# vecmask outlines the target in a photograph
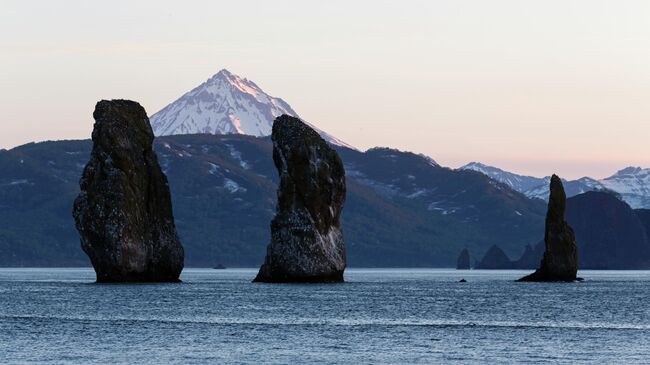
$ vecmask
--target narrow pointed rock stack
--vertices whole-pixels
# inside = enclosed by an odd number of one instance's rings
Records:
[[[273,158],[280,177],[277,213],[271,224],[271,241],[268,246],[265,261],[254,281],[259,282],[310,282],[319,283],[342,282],[346,261],[344,242],[340,219],[346,193],[345,174],[342,162],[338,155],[313,129],[297,118],[284,115],[275,120],[272,130],[273,150]]]
[[[550,184],[550,193],[546,221],[545,236],[544,240],[545,244],[545,252],[539,269],[533,273],[518,280],[521,281],[541,281],[545,282],[558,281],[577,281],[578,259],[577,246],[573,230],[565,220],[566,196],[561,180],[558,176],[553,175]]]
[[[144,108],[135,102],[126,100],[103,100],[97,103],[94,113],[95,122],[92,138],[94,144],[90,160],[84,170],[80,183],[81,192],[75,201],[73,214],[81,239],[81,247],[89,257],[95,269],[98,282],[177,282],[184,265],[184,252],[176,231],[167,179],[160,167],[152,147],[154,137]]]

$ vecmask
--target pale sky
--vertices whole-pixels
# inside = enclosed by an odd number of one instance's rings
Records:
[[[628,165],[650,167],[650,1],[599,0],[419,1],[305,1],[173,1],[3,0],[0,6],[0,148],[10,148],[30,141],[89,138],[92,127],[92,112],[97,99],[127,98],[139,101],[151,115],[223,68],[254,81],[271,95],[283,98],[305,119],[358,148],[386,146],[427,154],[445,166],[456,167],[475,160],[520,173],[542,176],[555,172],[564,177],[605,177]]]

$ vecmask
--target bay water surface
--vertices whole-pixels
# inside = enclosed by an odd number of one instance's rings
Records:
[[[650,271],[581,271],[582,283],[518,283],[514,281],[529,271],[465,271],[434,269],[350,269],[346,271],[346,283],[330,285],[251,284],[256,273],[255,269],[185,269],[180,284],[142,284],[122,285],[94,283],[94,271],[85,269],[0,269],[0,364],[40,363],[45,364],[207,364],[321,364],[550,363],[650,363]]]

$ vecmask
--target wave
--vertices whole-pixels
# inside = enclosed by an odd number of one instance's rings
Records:
[[[456,327],[461,328],[519,328],[550,329],[603,330],[650,330],[650,325],[607,323],[594,323],[564,322],[560,323],[546,322],[519,322],[473,321],[433,320],[411,321],[381,319],[383,320],[355,320],[333,319],[311,319],[307,318],[291,319],[269,319],[265,318],[253,319],[221,318],[192,319],[174,318],[101,318],[70,316],[7,315],[0,315],[0,319],[13,320],[31,320],[83,322],[98,322],[121,323],[127,322],[140,323],[187,324],[196,324],[234,326],[238,325],[253,326],[287,326],[291,327],[308,326],[327,326],[360,327],[374,326],[383,327],[427,327],[450,328]]]

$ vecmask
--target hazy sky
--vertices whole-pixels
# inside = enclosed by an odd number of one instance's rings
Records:
[[[151,115],[222,68],[251,79],[271,95],[282,97],[305,119],[357,147],[387,146],[428,154],[442,164],[453,167],[475,160],[523,173],[545,175],[556,172],[566,177],[604,177],[627,165],[650,166],[650,1],[549,1],[463,1],[303,1],[174,1],[2,0],[0,15],[0,148],[8,148],[31,141],[90,137],[94,104],[101,98],[128,98],[140,101]]]

